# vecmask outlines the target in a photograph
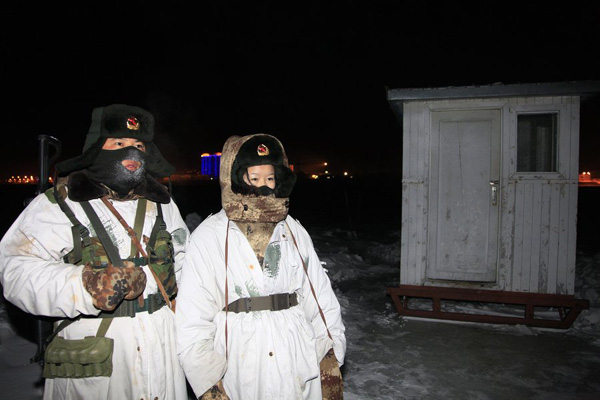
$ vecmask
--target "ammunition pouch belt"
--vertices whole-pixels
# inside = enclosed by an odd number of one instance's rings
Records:
[[[87,337],[83,339],[75,340],[68,340],[61,337],[55,337],[48,346],[45,352],[44,361],[43,377],[47,379],[56,378],[82,378],[102,376],[111,376],[112,372],[112,357],[114,344],[113,339],[104,337]]]
[[[240,298],[227,306],[228,311],[238,313],[243,312],[266,311],[264,310],[277,311],[284,310],[294,306],[298,305],[298,302],[296,293],[283,293],[279,294],[275,294],[267,296]]]
[[[166,303],[160,292],[150,295],[144,299],[144,305],[140,306],[137,299],[129,300],[125,300],[114,310],[109,312],[103,311],[96,317],[103,318],[132,317],[135,317],[136,313],[147,311],[150,314],[162,308]]]
[[[111,377],[113,368],[112,358],[114,347],[114,342],[112,338],[104,337],[112,320],[107,318],[101,322],[96,336],[91,336],[80,339],[70,340],[58,336],[54,336],[46,348],[44,358],[43,378],[47,379],[60,378],[68,378]]]

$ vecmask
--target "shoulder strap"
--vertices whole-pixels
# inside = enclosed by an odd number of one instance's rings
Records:
[[[299,249],[297,242],[293,233],[291,229],[287,223],[287,221],[285,221],[286,226],[289,232],[291,237],[300,257],[302,264],[310,286],[311,291],[315,300],[321,317],[325,325],[329,338],[333,340],[332,335],[331,335],[323,312],[318,301],[316,294],[308,273],[308,269],[303,257]]]
[[[81,314],[75,318],[71,319],[66,319],[61,322],[51,334],[46,339],[46,344],[50,343],[58,333],[68,326],[80,319],[82,315]],[[101,322],[97,332],[96,337],[104,337],[113,319],[114,318],[101,318]]]
[[[65,215],[68,217],[72,224],[73,249],[74,263],[76,264],[82,260],[82,240],[87,246],[92,242],[89,235],[89,231],[75,216],[72,210],[67,204],[65,200],[66,194],[64,187],[62,187],[60,193],[56,186],[54,186],[53,193],[53,197]],[[45,194],[50,198],[48,190]]]
[[[110,325],[113,320],[113,318],[102,318],[102,320],[100,324],[97,332],[96,337],[104,337]]]
[[[81,318],[81,314],[75,318],[62,320],[60,323],[52,333],[46,339],[46,344],[49,344],[59,332],[71,324],[75,322]]]
[[[110,238],[99,218],[91,205],[88,201],[79,202],[89,219],[96,233],[106,252],[109,259],[114,266],[119,267],[123,266],[122,260],[120,256],[116,247]]]
[[[139,198],[138,202],[134,224],[134,231],[137,238],[141,238],[142,234],[145,217],[146,212],[147,200],[146,198]],[[136,257],[138,250],[135,244],[132,239],[132,242],[130,256],[132,258]]]

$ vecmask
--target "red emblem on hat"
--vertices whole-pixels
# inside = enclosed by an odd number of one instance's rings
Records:
[[[139,130],[140,126],[139,122],[136,117],[131,117],[127,119],[127,129],[132,130]]]
[[[259,144],[257,148],[257,154],[260,156],[265,156],[269,155],[269,150],[267,146],[263,144]]]

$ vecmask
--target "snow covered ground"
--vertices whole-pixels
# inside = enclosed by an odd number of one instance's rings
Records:
[[[319,232],[311,232],[318,251],[328,270],[343,308],[348,340],[348,352],[344,370],[346,399],[526,399],[600,399],[600,384],[596,383],[600,367],[600,313],[598,297],[600,286],[600,253],[592,254],[579,253],[577,257],[576,297],[590,300],[591,308],[583,312],[568,331],[530,328],[522,325],[517,326],[447,322],[400,318],[384,287],[397,285],[399,281],[399,231],[387,236],[386,242],[357,240],[343,231],[328,230]],[[501,313],[507,312],[499,308],[489,310]],[[467,306],[456,303],[455,307]]]
[[[390,231],[378,236],[357,234],[346,230],[327,227],[307,226],[342,306],[348,345],[346,363],[343,367],[346,399],[471,399],[475,400],[516,399],[546,400],[559,399],[600,399],[600,387],[597,377],[600,372],[600,253],[578,252],[577,259],[576,297],[589,299],[592,307],[580,315],[573,327],[566,331],[534,329],[530,327],[483,324],[453,323],[400,317],[384,288],[399,284],[399,231]],[[35,352],[35,344],[18,332],[10,318],[9,306],[3,303],[0,313],[0,379],[3,387],[0,395],[2,399],[41,399],[41,388],[35,384],[39,381],[40,366],[29,364],[29,359]],[[191,223],[199,222],[199,218],[189,217]]]

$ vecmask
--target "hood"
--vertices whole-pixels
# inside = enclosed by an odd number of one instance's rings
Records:
[[[222,205],[229,219],[242,222],[278,222],[286,218],[289,208],[289,195],[297,178],[289,167],[288,160],[281,142],[273,136],[266,134],[260,133],[246,136],[231,136],[225,143],[221,153],[220,172],[220,181]],[[257,191],[248,186],[239,185],[240,170],[245,169],[250,165],[270,164],[274,165],[276,174],[276,187],[271,195],[262,195]]]

